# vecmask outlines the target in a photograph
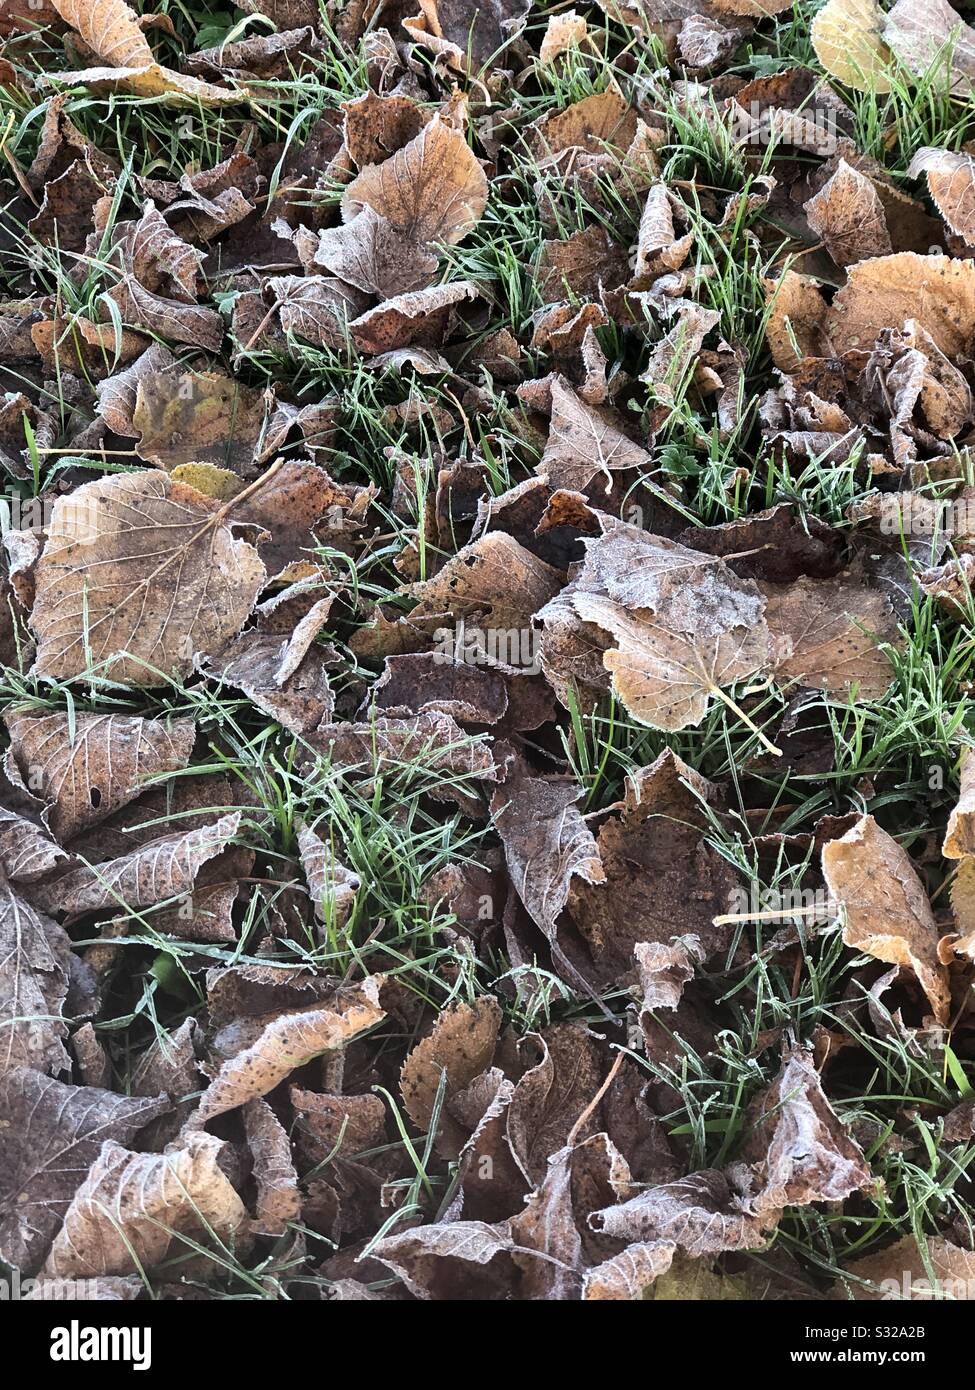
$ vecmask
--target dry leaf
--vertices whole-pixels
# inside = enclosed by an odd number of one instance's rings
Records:
[[[412,1049],[403,1064],[400,1075],[400,1089],[406,1110],[418,1129],[425,1131],[430,1126],[442,1078],[445,1074],[444,1103],[490,1066],[494,1054],[501,1017],[499,1006],[493,998],[486,996],[475,1001],[473,1006],[458,1002],[440,1015],[432,1032]],[[441,1112],[436,1140],[437,1150],[447,1156],[457,1157],[464,1135],[455,1122]]]
[[[429,244],[452,245],[461,240],[479,221],[487,202],[487,181],[482,168],[468,146],[461,131],[448,124],[438,112],[410,142],[381,164],[366,166],[345,190],[341,207],[344,220],[349,221],[368,205],[397,232],[421,246]]]
[[[888,654],[880,646],[902,646],[897,620],[886,596],[845,574],[832,578],[816,580],[801,576],[788,585],[767,587],[768,603],[765,616],[772,638],[772,662],[775,678],[784,686],[795,683],[850,698],[855,690],[856,701],[878,700],[890,686],[893,674]]]
[[[44,549],[36,569],[36,598],[30,623],[39,640],[33,670],[38,677],[71,678],[98,664],[106,664],[113,680],[149,686],[175,673],[185,675],[192,669],[194,652],[218,648],[241,627],[265,581],[265,571],[253,546],[232,536],[226,510],[162,473],[148,472],[104,478],[85,485],[55,503]]]
[[[844,912],[843,942],[877,959],[909,969],[918,980],[939,1023],[948,1022],[950,999],[947,973],[938,953],[939,932],[925,891],[907,853],[870,815],[862,817],[848,833],[824,846],[822,853],[823,874],[832,897]]]
[[[204,1094],[191,1123],[199,1128],[216,1116],[269,1093],[294,1070],[324,1053],[340,1048],[382,1020],[385,1011],[379,1006],[377,979],[372,977],[334,1000],[335,1007],[324,1007],[314,1004],[275,1017],[263,1027],[255,1041],[224,1063]]]
[[[165,1098],[131,1098],[88,1087],[67,1086],[32,1069],[16,1068],[0,1078],[0,1257],[26,1274],[33,1274],[43,1261],[74,1194],[98,1156],[104,1142],[125,1143],[168,1107]]]
[[[884,40],[885,13],[876,0],[828,0],[813,18],[810,35],[817,58],[828,73],[855,90],[869,92],[885,93],[891,91],[891,82],[887,74],[892,64],[893,55]]]
[[[228,1246],[246,1219],[245,1207],[219,1166],[217,1159],[226,1145],[209,1134],[190,1133],[181,1146],[172,1146],[163,1155],[132,1153],[116,1142],[107,1141],[72,1200],[41,1274],[53,1278],[131,1274],[154,1270],[167,1259],[214,1240]]]
[[[137,797],[149,782],[187,767],[197,732],[192,720],[167,721],[115,714],[33,714],[26,710],[11,710],[3,717],[11,738],[11,752],[24,782],[48,807],[47,821],[58,840],[66,841],[89,825],[107,817]]]
[[[841,158],[836,170],[818,192],[804,205],[810,227],[824,242],[837,266],[847,266],[869,257],[888,255],[892,250],[882,203],[873,183]]]
[[[916,178],[923,172],[926,176],[929,192],[950,231],[963,239],[968,246],[975,246],[975,161],[970,154],[960,153],[938,148],[926,147],[916,152],[907,170],[908,177]]]

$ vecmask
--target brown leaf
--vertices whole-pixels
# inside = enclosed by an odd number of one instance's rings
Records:
[[[403,20],[403,26],[414,41],[424,45],[456,71],[475,78],[501,60],[504,49],[523,28],[531,0],[473,0],[418,0],[421,14]]]
[[[83,673],[92,663],[108,662],[113,681],[150,685],[172,673],[189,674],[195,651],[217,649],[240,628],[264,583],[265,570],[252,546],[234,538],[225,520],[226,511],[162,473],[148,472],[102,478],[55,502],[46,543],[36,569],[36,599],[30,622],[39,642],[33,670],[38,677],[69,678]]]
[[[197,654],[195,665],[202,674],[239,689],[260,709],[292,732],[303,735],[317,730],[332,718],[334,701],[321,649],[311,645],[316,634],[314,614],[309,629],[284,637],[247,630],[214,655]]]
[[[818,288],[817,281],[787,269],[779,280],[766,285],[771,302],[765,325],[765,332],[775,365],[783,371],[793,371],[807,355],[814,357],[825,355],[826,343],[824,336],[828,307]]]
[[[290,1224],[300,1219],[301,1203],[288,1135],[269,1105],[263,1099],[254,1099],[243,1108],[245,1132],[253,1163],[253,1177],[257,1187],[255,1230],[261,1235],[280,1236]]]
[[[373,1249],[374,1256],[391,1270],[416,1298],[424,1300],[458,1300],[490,1297],[499,1298],[511,1287],[513,1271],[507,1256],[511,1243],[506,1228],[477,1221],[453,1221],[415,1227],[384,1237]],[[496,1259],[499,1263],[494,1269],[488,1268]]]
[[[636,258],[636,275],[649,281],[667,272],[676,270],[683,264],[690,252],[694,240],[692,232],[677,238],[674,224],[673,205],[669,191],[664,183],[657,183],[650,189],[641,216],[638,234]]]
[[[596,1212],[591,1219],[592,1228],[618,1239],[643,1243],[666,1241],[695,1258],[711,1254],[760,1248],[766,1241],[769,1222],[765,1218],[751,1213],[746,1203],[733,1191],[722,1172],[710,1169],[694,1173],[681,1180],[649,1188],[620,1205],[608,1207]]]
[[[917,177],[923,172],[926,176],[929,192],[950,231],[963,239],[968,246],[975,246],[975,162],[971,155],[938,148],[926,147],[916,152],[907,170],[908,177]]]
[[[892,250],[882,203],[873,182],[840,158],[837,169],[819,191],[804,205],[810,227],[814,233],[822,238],[830,255],[838,266],[846,266],[869,257],[888,255]]]
[[[814,1202],[839,1202],[874,1183],[872,1175],[859,1146],[848,1136],[823,1093],[820,1079],[808,1053],[798,1048],[787,1049],[780,1072],[749,1113],[746,1141],[740,1159],[751,1164],[755,1193],[749,1198],[749,1209],[760,1216],[775,1216],[786,1207],[807,1205]]]
[[[584,793],[575,783],[518,771],[495,792],[491,802],[491,817],[504,847],[505,857],[512,884],[530,916],[548,939],[555,960],[566,977],[578,987],[581,981],[577,970],[568,959],[558,939],[558,919],[568,899],[573,878],[601,884],[605,877],[595,839],[576,806]]]
[[[397,230],[368,204],[351,222],[320,232],[313,262],[364,292],[386,300],[424,289],[436,273],[437,257],[413,239]]]
[[[298,848],[316,917],[332,931],[338,933],[344,929],[354,906],[356,895],[361,885],[360,878],[335,858],[329,845],[310,827],[300,823],[297,829]]]
[[[240,827],[241,812],[234,812],[198,829],[184,830],[160,837],[115,859],[68,870],[54,878],[31,887],[32,900],[42,911],[74,914],[105,909],[124,911],[182,897],[191,892],[198,873],[205,864],[226,849]]]
[[[108,816],[137,797],[148,782],[187,767],[197,731],[192,720],[167,721],[115,714],[33,714],[27,710],[12,710],[3,717],[11,738],[11,752],[24,782],[49,807],[47,819],[53,833],[64,843],[85,827]]]
[[[576,1300],[581,1296],[582,1274],[592,1261],[591,1252],[598,1242],[587,1222],[595,1210],[607,1202],[629,1195],[632,1187],[628,1165],[603,1132],[576,1143],[572,1140],[551,1157],[544,1177],[535,1192],[530,1195],[524,1210],[511,1219],[509,1227],[514,1245],[512,1257],[521,1272],[519,1294],[523,1299]]]
[[[142,457],[169,471],[185,463],[210,463],[249,478],[256,473],[271,403],[267,391],[252,390],[222,373],[165,372],[144,376],[138,383],[131,427],[138,440],[137,449]]]
[[[398,95],[382,96],[370,91],[359,97],[343,104],[345,147],[352,162],[358,168],[382,163],[415,138],[431,118],[431,113],[406,96]]]
[[[975,86],[975,32],[945,0],[898,0],[885,18],[883,37],[900,62],[919,77],[926,77],[932,70],[949,72],[951,91],[961,96],[970,96]]]
[[[349,324],[349,328],[353,341],[360,351],[368,353],[383,353],[414,346],[438,347],[447,335],[455,306],[476,297],[480,291],[470,281],[455,281],[450,283],[399,295],[367,310]]]
[[[62,1014],[67,996],[71,944],[64,930],[33,910],[4,879],[0,882],[0,1075],[15,1067],[28,1066],[43,1072],[69,1072],[70,1062],[63,1043],[68,1031]]]
[[[940,350],[952,360],[968,354],[975,331],[975,263],[938,254],[922,255],[906,252],[888,256],[876,257],[849,268],[847,282],[835,296],[826,316],[825,330],[836,354],[852,348],[870,351],[883,329],[902,326],[909,317],[914,319],[931,335]]]
[[[209,1134],[194,1133],[162,1155],[133,1153],[113,1141],[106,1142],[71,1202],[42,1271],[44,1278],[139,1274],[159,1267],[170,1255],[185,1254],[191,1246],[216,1241],[228,1244],[246,1220],[245,1208],[217,1162],[226,1145]]]
[[[457,243],[479,222],[487,201],[487,181],[481,166],[466,143],[463,134],[438,114],[407,144],[382,163],[366,166],[345,190],[342,203],[343,218],[349,222],[364,206],[370,206],[397,232],[420,245]]]
[[[538,1186],[544,1179],[551,1156],[567,1144],[571,1133],[598,1091],[602,1077],[601,1059],[595,1036],[582,1024],[562,1023],[550,1026],[541,1034],[527,1036],[542,1052],[540,1060],[523,1074],[516,1084],[507,1113],[506,1131],[511,1153],[528,1184]],[[586,1137],[590,1131],[585,1129],[579,1137]]]
[[[947,973],[937,951],[940,935],[925,890],[905,850],[867,814],[839,840],[832,840],[822,848],[823,874],[832,897],[845,910],[844,943],[879,960],[909,969],[919,982],[939,1023],[948,1022],[950,998]]]
[[[213,1118],[270,1092],[294,1070],[326,1052],[345,1046],[351,1040],[380,1022],[385,1015],[378,1002],[378,985],[375,977],[370,977],[343,996],[336,996],[333,1008],[314,1004],[275,1017],[262,1028],[256,1041],[223,1063],[219,1072],[201,1099],[199,1107],[191,1122],[198,1129]]]
[[[611,414],[584,403],[564,379],[556,375],[551,386],[552,413],[549,435],[537,472],[544,475],[552,488],[582,491],[598,478],[608,493],[613,485],[613,472],[625,469],[648,471],[652,468],[651,456],[645,449],[626,436],[614,421]]]
[[[738,877],[723,856],[705,842],[706,806],[719,806],[718,789],[681,761],[671,750],[665,750],[650,766],[633,770],[627,779],[624,798],[599,829],[598,848],[606,880],[593,887],[575,884],[570,900],[570,913],[587,941],[601,978],[611,982],[632,973],[635,963],[646,991],[657,973],[664,972],[653,991],[669,988],[665,982],[676,972],[675,980],[692,978],[694,941],[706,959],[727,947],[728,933],[711,925],[714,917],[730,912]],[[673,1004],[645,1002],[644,1008],[676,1007],[680,990]]]
[[[772,636],[772,664],[776,679],[787,687],[791,682],[850,697],[855,686],[857,702],[878,699],[887,691],[893,676],[890,659],[880,644],[896,647],[904,645],[888,597],[846,574],[826,579],[812,579],[801,576],[788,586],[767,586],[766,620]]]
[[[105,1141],[128,1142],[140,1128],[167,1109],[165,1097],[133,1099],[88,1087],[79,1088],[63,1084],[29,1068],[15,1068],[0,1079],[0,1257],[29,1275],[37,1271],[77,1188],[84,1180]]]
[[[848,1264],[834,1287],[833,1297],[837,1299],[929,1301],[935,1299],[972,1301],[975,1276],[975,1254],[939,1237],[923,1237],[923,1251],[913,1236],[906,1236],[881,1251],[863,1257]]]
[[[285,334],[295,334],[317,347],[340,349],[347,343],[349,323],[360,313],[363,302],[359,292],[336,277],[287,275],[268,278],[267,289],[274,298],[281,328]]]
[[[943,857],[954,860],[964,860],[966,856],[975,854],[975,750],[967,747],[962,754],[960,768],[960,788],[958,800],[951,812],[945,834],[942,850]]]
[[[494,997],[482,996],[472,1006],[459,1002],[439,1015],[432,1032],[412,1049],[403,1064],[400,1075],[400,1089],[406,1111],[418,1129],[426,1131],[430,1126],[442,1077],[446,1077],[444,1094],[444,1103],[492,1064],[501,1016],[500,1009]],[[436,1140],[437,1150],[446,1156],[456,1157],[466,1137],[455,1121],[441,1111]]]
[[[291,1087],[290,1100],[296,1113],[296,1129],[300,1149],[309,1167],[318,1167],[338,1150],[344,1158],[353,1158],[361,1152],[381,1146],[386,1138],[386,1112],[382,1099],[375,1095],[332,1096]]]
[[[629,149],[637,130],[637,114],[628,104],[617,87],[610,86],[600,93],[583,98],[560,111],[545,117],[532,127],[534,149],[539,158],[559,154],[568,149],[579,149],[596,154],[614,150],[621,153]]]

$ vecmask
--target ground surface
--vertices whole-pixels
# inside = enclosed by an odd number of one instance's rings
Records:
[[[360,1],[255,0],[246,12],[172,3],[137,14],[117,0],[0,2],[0,450],[6,507],[2,631],[8,752],[0,801],[0,1257],[22,1276],[99,1297],[549,1299],[905,1296],[935,1278],[942,1296],[973,1297],[975,767],[964,762],[971,735],[975,249],[975,34],[943,0],[830,0],[826,7],[722,0],[528,8],[518,0]]]

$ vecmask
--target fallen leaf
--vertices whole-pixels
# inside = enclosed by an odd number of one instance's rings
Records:
[[[26,785],[48,806],[47,822],[55,836],[64,843],[85,827],[107,817],[137,797],[148,782],[187,767],[197,731],[192,720],[167,721],[115,714],[39,714],[13,709],[3,716],[11,739],[11,754]]]
[[[229,1244],[246,1221],[245,1207],[217,1163],[225,1144],[208,1134],[190,1133],[182,1145],[159,1155],[132,1153],[116,1142],[106,1142],[71,1202],[42,1271],[42,1276],[57,1278],[131,1274],[156,1269],[166,1258],[214,1241]]]
[[[384,1013],[378,1002],[378,985],[372,977],[334,1000],[336,1008],[314,1005],[281,1014],[265,1025],[254,1042],[226,1061],[204,1094],[190,1124],[198,1129],[217,1116],[267,1094],[296,1069],[324,1053],[341,1047],[382,1020]]]
[[[950,1005],[948,977],[938,953],[939,932],[926,893],[905,850],[867,814],[844,836],[825,845],[822,852],[823,875],[833,899],[844,910],[843,940],[849,946],[882,961],[909,969],[919,982],[938,1022],[947,1023]]]
[[[15,1068],[0,1078],[0,1254],[5,1261],[30,1275],[38,1271],[78,1187],[82,1184],[106,1141],[129,1142],[138,1130],[167,1108],[166,1098],[131,1098],[92,1088],[68,1086],[31,1069]]]
[[[173,673],[186,674],[192,669],[194,651],[218,648],[241,627],[264,583],[265,571],[252,545],[234,538],[226,522],[227,512],[195,491],[155,471],[104,478],[85,485],[55,503],[44,549],[36,569],[36,598],[30,623],[39,641],[33,669],[36,676],[72,679],[96,663],[107,663],[113,680],[149,686]]]

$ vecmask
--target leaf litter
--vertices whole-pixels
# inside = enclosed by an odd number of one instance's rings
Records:
[[[0,795],[0,1258],[52,1296],[386,1300],[869,1299],[896,1282],[971,1281],[975,928],[975,768],[972,667],[975,447],[975,32],[946,0],[830,0],[787,21],[782,3],[558,8],[529,2],[244,6],[257,25],[107,1],[52,0],[32,22],[7,21],[0,77],[0,428],[4,751]]]

